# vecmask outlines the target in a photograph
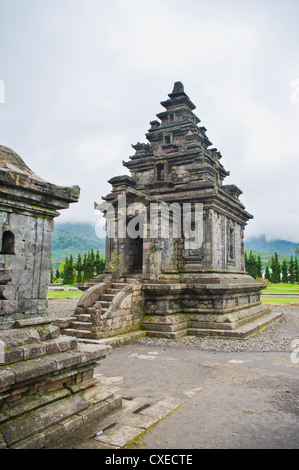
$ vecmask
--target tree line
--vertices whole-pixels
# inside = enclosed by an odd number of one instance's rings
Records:
[[[83,258],[80,252],[75,260],[72,254],[64,260],[55,271],[51,266],[51,283],[56,283],[54,282],[62,283],[66,285],[71,285],[75,283],[89,282],[94,277],[103,273],[105,265],[105,258],[101,257],[99,251],[94,252],[94,248],[89,251],[84,253]]]
[[[264,278],[270,282],[275,283],[290,283],[292,284],[299,283],[299,263],[297,257],[293,257],[292,254],[289,263],[284,257],[282,262],[280,264],[278,255],[275,251],[275,254],[271,257],[270,266],[267,264],[265,268]],[[262,263],[260,255],[255,256],[251,249],[249,255],[245,252],[245,268],[249,275],[250,275],[256,279],[263,277]]]

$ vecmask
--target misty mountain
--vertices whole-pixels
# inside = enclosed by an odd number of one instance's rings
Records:
[[[54,230],[52,236],[52,261],[55,262],[61,261],[71,254],[75,256],[79,253],[83,253],[89,251],[93,248],[94,250],[99,249],[102,254],[104,254],[105,246],[105,239],[96,237],[95,230],[93,224],[83,223],[55,223]],[[279,256],[289,257],[290,255],[299,256],[299,244],[284,240],[272,240],[268,241],[264,235],[257,237],[250,237],[245,240],[245,249],[263,253],[274,254],[276,251]],[[296,249],[298,250],[296,254]]]
[[[58,264],[71,254],[76,257],[78,253],[82,254],[89,251],[93,248],[95,250],[99,249],[100,253],[104,256],[105,246],[105,239],[101,239],[96,236],[93,225],[85,223],[66,223],[60,224],[58,223],[54,225],[54,230],[52,234],[51,244],[52,248],[52,264]]]
[[[251,250],[259,252],[273,254],[276,252],[279,256],[288,257],[292,255],[294,256],[299,255],[299,244],[292,242],[284,240],[275,240],[267,241],[266,236],[261,236],[257,237],[250,237],[247,239],[245,239],[245,249]]]

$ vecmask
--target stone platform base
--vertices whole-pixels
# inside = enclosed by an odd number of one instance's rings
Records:
[[[111,346],[106,345],[78,343],[76,338],[61,335],[59,328],[53,324],[45,317],[17,321],[14,328],[0,332],[0,339],[5,346],[4,363],[0,364],[0,448],[35,449],[45,448],[56,443],[67,435],[77,431],[104,417],[108,413],[121,407],[121,398],[116,396],[100,384],[93,376],[94,368],[98,366],[98,362],[111,352]]]
[[[151,317],[145,320],[143,327],[146,331],[146,336],[159,338],[179,339],[187,335],[213,337],[244,339],[255,334],[264,328],[281,318],[284,314],[273,313],[269,312],[264,314],[253,320],[247,319],[247,322],[237,326],[230,324],[218,324],[218,322],[210,322],[206,325],[202,325],[202,327],[192,327],[191,325],[197,322],[188,320],[188,315],[184,316],[186,321],[175,324],[168,324],[172,321],[172,317],[166,317],[162,319]]]
[[[142,326],[148,336],[155,337],[163,337],[177,339],[186,335],[207,336],[231,338],[245,338],[256,333],[273,322],[281,318],[281,314],[272,314],[269,308],[260,302],[260,291],[266,287],[266,283],[258,282],[246,274],[232,275],[227,274],[223,275],[205,274],[189,279],[185,279],[186,282],[176,283],[148,283],[143,285],[146,305],[146,314],[143,321]]]

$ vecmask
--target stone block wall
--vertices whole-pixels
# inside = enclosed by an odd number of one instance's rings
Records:
[[[53,220],[45,217],[16,213],[2,212],[1,217],[0,233],[1,253],[0,258],[1,262],[0,267],[0,327],[4,320],[12,321],[24,314],[32,314],[47,315],[47,292],[50,274],[51,260],[51,236],[53,228]],[[7,238],[11,238],[9,244],[7,244]]]

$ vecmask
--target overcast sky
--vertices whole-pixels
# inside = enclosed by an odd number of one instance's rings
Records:
[[[175,81],[183,81],[186,92],[197,107],[195,112],[207,130],[208,137],[223,155],[222,164],[231,173],[224,183],[236,185],[244,192],[240,199],[254,218],[246,228],[245,237],[264,234],[270,239],[279,238],[299,242],[299,217],[298,213],[299,179],[299,0],[293,0],[48,0],[0,0],[0,144],[14,149],[34,172],[47,181],[64,186],[78,184],[81,188],[80,202],[62,213],[57,222],[76,221],[97,222],[92,204],[110,191],[109,178],[128,172],[122,165],[134,152],[130,144],[145,140],[149,124],[162,109],[160,101],[165,100]],[[4,83],[5,89],[4,104],[2,87]]]

